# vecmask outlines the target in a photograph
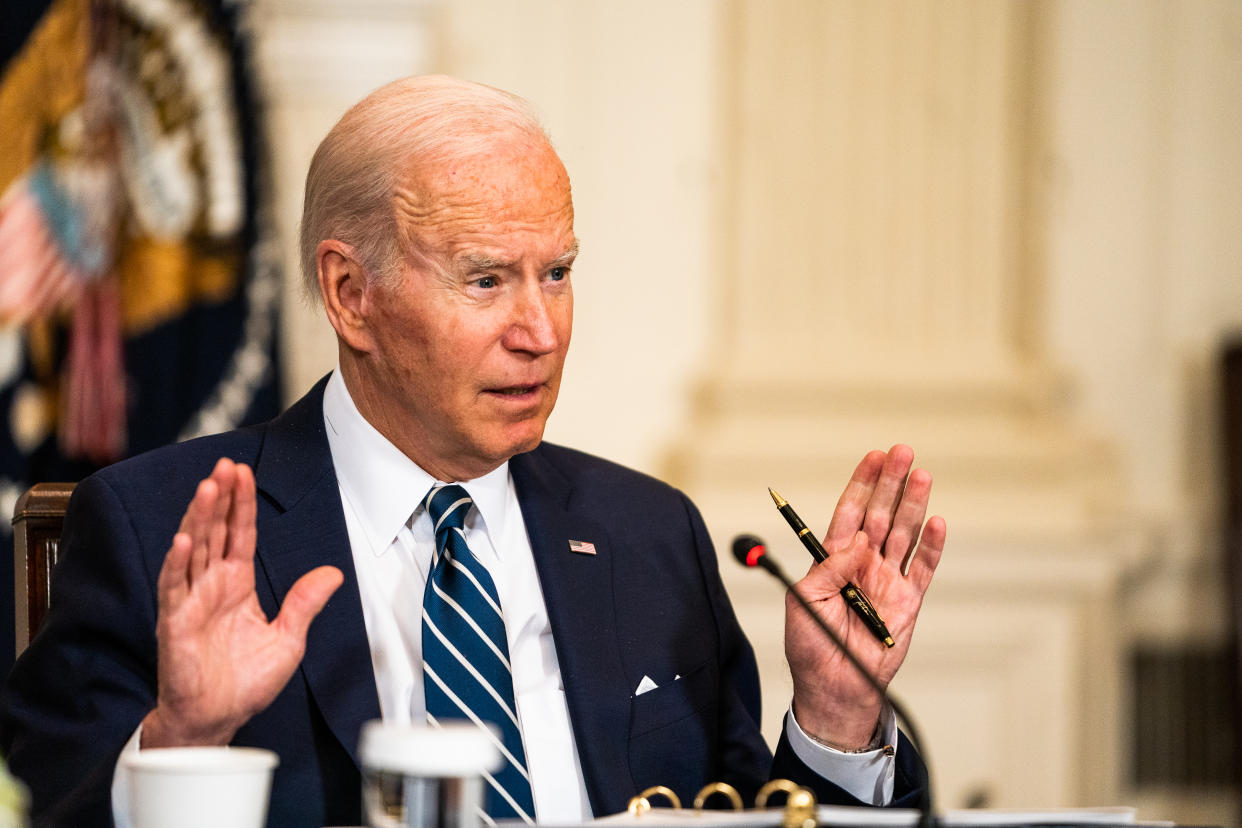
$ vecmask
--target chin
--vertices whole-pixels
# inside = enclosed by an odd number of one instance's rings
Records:
[[[509,454],[511,456],[528,452],[534,450],[542,441],[542,432],[539,435],[519,443],[515,444]]]
[[[531,451],[539,445],[542,440],[544,431],[544,425],[541,421],[537,426],[524,429],[517,434],[511,435],[506,452],[508,457]]]

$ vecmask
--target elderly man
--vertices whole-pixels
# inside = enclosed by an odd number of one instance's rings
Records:
[[[685,796],[717,778],[750,792],[771,774],[813,785],[828,802],[910,805],[926,777],[876,695],[792,605],[787,614],[787,652],[796,691],[775,758],[760,737],[756,665],[719,581],[715,554],[696,509],[680,492],[636,472],[540,440],[559,388],[572,322],[573,210],[567,173],[525,103],[501,90],[431,76],[390,83],[352,108],[323,140],[308,175],[302,238],[303,271],[339,338],[339,369],[271,424],[169,447],[107,469],[79,485],[67,520],[55,598],[45,627],[13,671],[3,696],[2,742],[12,769],[32,787],[37,824],[107,824],[114,799],[123,815],[121,751],[170,745],[255,744],[279,753],[269,823],[277,826],[353,823],[359,819],[358,733],[366,719],[414,721],[474,718],[499,724],[504,767],[488,780],[487,812],[495,816],[565,823],[621,810],[638,789],[664,783]],[[944,545],[944,521],[924,518],[931,482],[900,446],[865,456],[843,494],[824,543],[835,554],[810,572],[799,587],[885,684],[903,661],[922,599]],[[837,591],[850,579],[871,595],[897,642],[886,650],[844,607]]]

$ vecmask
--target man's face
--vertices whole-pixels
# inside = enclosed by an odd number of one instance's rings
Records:
[[[365,406],[378,416],[377,428],[427,471],[442,480],[467,480],[487,473],[515,454],[535,448],[556,400],[571,332],[573,304],[570,271],[576,252],[569,179],[552,149],[540,138],[513,138],[477,158],[415,169],[395,201],[399,225],[408,233],[408,248],[413,252],[395,285],[369,287],[368,317],[375,348],[369,360],[370,388],[378,397]]]

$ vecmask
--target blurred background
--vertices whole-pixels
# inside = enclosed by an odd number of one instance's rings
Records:
[[[821,532],[852,467],[867,450],[905,441],[937,479],[932,507],[949,521],[949,545],[907,663],[893,687],[920,720],[941,806],[1048,807],[1134,803],[1142,818],[1239,825],[1234,561],[1242,496],[1242,394],[1236,350],[1242,328],[1242,5],[1234,0],[926,0],[635,0],[622,4],[596,0],[257,0],[223,5],[249,49],[246,77],[268,153],[255,155],[272,211],[264,233],[284,277],[273,297],[271,381],[288,403],[335,364],[335,342],[321,314],[299,297],[295,240],[305,168],[320,138],[350,104],[380,84],[409,73],[444,72],[503,87],[533,101],[573,179],[582,254],[575,269],[576,337],[548,437],[668,478],[697,500],[725,557],[720,565],[764,669],[765,732],[774,740],[790,694],[782,654],[781,588],[727,560],[728,541],[740,530],[764,535],[790,572],[807,564],[765,492],[773,485]],[[112,0],[153,13],[177,0]],[[156,382],[160,395],[178,395],[176,376]]]

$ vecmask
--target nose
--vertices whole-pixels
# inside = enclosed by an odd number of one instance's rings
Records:
[[[511,321],[504,338],[504,345],[508,350],[543,355],[557,351],[562,345],[562,337],[568,336],[572,310],[572,297],[565,294],[548,295],[538,284],[521,290],[516,298]]]

